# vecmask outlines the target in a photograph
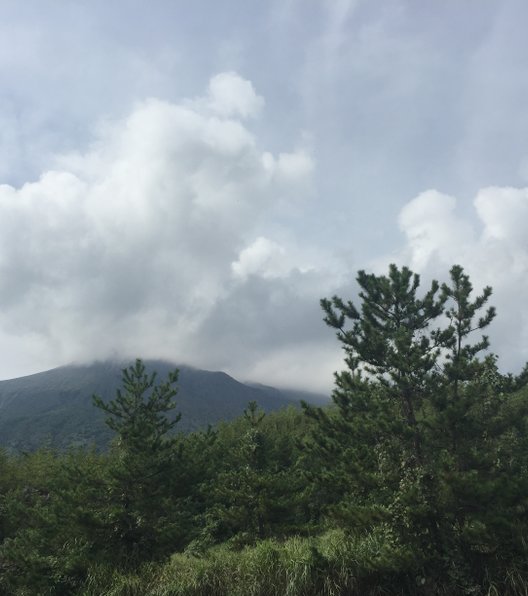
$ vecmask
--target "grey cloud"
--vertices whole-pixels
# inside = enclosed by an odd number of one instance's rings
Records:
[[[220,300],[228,303],[236,285],[231,266],[283,203],[296,190],[301,193],[308,187],[313,165],[305,152],[284,153],[276,157],[260,148],[252,133],[235,115],[249,116],[263,104],[249,82],[232,73],[215,77],[207,101],[173,103],[151,100],[138,104],[129,117],[106,125],[86,153],[67,154],[55,160],[59,170],[45,172],[38,181],[18,188],[0,186],[0,295],[2,328],[9,333],[36,333],[55,350],[57,359],[102,357],[115,352],[136,352],[188,360],[194,356],[186,347],[196,343],[195,353],[214,348],[216,340],[203,323]],[[211,102],[217,115],[210,114]],[[232,305],[237,308],[237,295]]]
[[[239,376],[264,379],[271,384],[297,386],[304,386],[313,390],[328,391],[332,382],[332,372],[342,367],[342,355],[332,330],[328,329],[323,322],[319,302],[320,298],[335,289],[335,280],[329,278],[322,272],[303,273],[294,269],[290,274],[282,278],[266,279],[257,275],[250,275],[241,283],[236,283],[228,295],[218,302],[204,321],[196,336],[199,342],[199,349],[205,349],[206,341],[208,357],[217,367],[228,370]]]

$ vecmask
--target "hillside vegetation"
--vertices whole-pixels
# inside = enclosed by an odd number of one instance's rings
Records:
[[[114,434],[105,424],[101,411],[93,407],[91,397],[95,392],[106,401],[111,400],[121,383],[122,369],[132,363],[124,362],[105,361],[84,365],[71,365],[16,379],[0,381],[0,446],[12,451],[24,451],[33,450],[44,445],[64,450],[70,446],[107,448]],[[268,386],[243,384],[222,372],[207,371],[179,365],[178,390],[178,411],[183,415],[177,429],[182,432],[196,431],[223,420],[232,420],[241,414],[249,401],[257,401],[266,412],[294,404],[300,406],[300,399],[322,403],[329,400],[326,396],[291,390],[279,390]],[[165,378],[176,365],[163,361],[151,360],[144,363],[148,372],[156,371],[160,378]]]
[[[460,266],[453,267],[445,284],[434,282],[423,292],[418,275],[392,265],[385,277],[358,272],[359,303],[335,297],[321,300],[326,323],[334,329],[345,353],[346,370],[337,373],[332,405],[323,408],[310,405],[266,413],[252,400],[238,419],[188,434],[174,432],[181,423],[177,403],[178,371],[158,379],[140,360],[123,370],[122,385],[111,401],[94,396],[94,406],[115,436],[110,449],[102,453],[81,448],[58,452],[45,447],[32,453],[1,456],[0,559],[0,591],[5,594],[166,595],[405,595],[519,595],[528,593],[528,368],[518,376],[501,374],[483,331],[495,319],[495,309],[489,306],[490,287],[475,296],[469,279]]]

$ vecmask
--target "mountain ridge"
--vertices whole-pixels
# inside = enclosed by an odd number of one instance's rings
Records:
[[[0,446],[15,451],[35,449],[42,445],[48,445],[62,449],[71,446],[89,446],[106,447],[114,434],[104,425],[104,414],[92,405],[92,395],[97,393],[105,402],[114,398],[116,389],[121,386],[122,370],[132,363],[127,360],[106,360],[83,364],[71,364],[17,378],[0,381]],[[167,378],[169,371],[179,369],[175,412],[181,412],[182,418],[176,427],[178,431],[188,432],[239,416],[250,401],[256,401],[263,410],[270,411],[297,404],[302,399],[320,404],[325,401],[325,395],[289,389],[278,389],[267,385],[240,382],[224,372],[204,370],[184,364],[178,364],[163,360],[144,360],[148,373],[157,372],[157,381],[161,382]]]

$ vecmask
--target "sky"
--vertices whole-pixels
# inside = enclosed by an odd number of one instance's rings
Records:
[[[328,392],[343,359],[335,334],[323,323],[319,298],[335,295],[356,299],[355,273],[361,268],[383,275],[391,262],[409,266],[426,280],[447,281],[451,265],[463,265],[477,291],[490,284],[498,314],[488,333],[503,370],[518,372],[528,359],[528,68],[527,5],[524,0],[448,0],[439,3],[420,0],[225,0],[151,0],[0,0],[0,378],[12,378],[68,363],[110,358],[160,358],[229,373],[240,379]]]

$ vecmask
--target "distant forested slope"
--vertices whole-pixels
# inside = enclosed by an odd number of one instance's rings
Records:
[[[113,398],[116,390],[121,385],[121,371],[129,362],[98,362],[88,365],[70,365],[25,377],[0,382],[0,445],[15,450],[31,450],[47,443],[62,448],[72,445],[89,445],[94,443],[101,447],[107,444],[113,433],[104,425],[104,416],[92,404],[92,394],[98,394],[105,400]],[[179,368],[178,393],[175,399],[177,404],[176,411],[183,415],[178,427],[179,432],[199,429],[222,420],[229,420],[239,416],[250,401],[256,401],[264,411],[275,410],[293,404],[298,404],[300,399],[317,403],[325,402],[325,396],[290,390],[279,390],[269,386],[244,384],[222,372],[212,372],[162,361],[146,361],[147,370],[157,372],[159,380],[163,380],[173,368]]]

